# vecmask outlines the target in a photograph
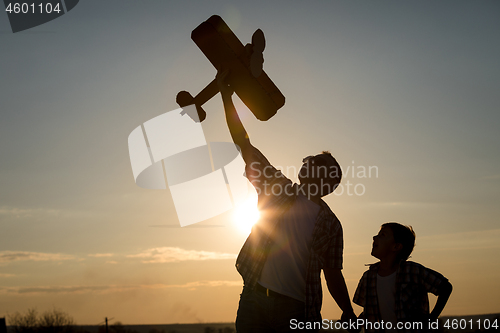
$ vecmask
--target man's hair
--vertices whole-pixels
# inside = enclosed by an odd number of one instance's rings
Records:
[[[335,168],[335,172],[329,172],[329,175],[331,175],[334,177],[329,177],[329,183],[332,188],[332,190],[330,193],[334,191],[336,187],[340,184],[342,177],[342,171],[340,166],[336,159],[335,159],[329,151],[326,150],[321,152],[321,154],[326,155],[330,160],[331,158],[331,166],[329,166]]]
[[[402,244],[402,248],[396,257],[400,260],[407,260],[410,255],[414,249],[416,236],[414,231],[412,227],[410,226],[403,225],[399,223],[394,222],[390,222],[382,225],[381,227],[387,227],[391,229],[393,233],[395,242]]]

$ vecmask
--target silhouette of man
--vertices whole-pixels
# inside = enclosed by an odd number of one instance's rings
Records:
[[[261,214],[260,220],[254,225],[237,258],[236,267],[244,281],[244,287],[240,299],[236,322],[237,333],[256,332],[260,333],[273,332],[287,332],[301,330],[316,333],[321,327],[321,317],[322,293],[320,273],[323,268],[329,291],[343,312],[342,319],[356,319],[350,300],[342,272],[343,234],[341,224],[335,215],[321,198],[335,190],[342,178],[340,167],[334,157],[328,152],[304,158],[302,167],[298,174],[300,185],[294,184],[270,164],[260,151],[252,145],[235,109],[232,99],[233,90],[227,82],[228,71],[217,73],[217,82],[222,96],[228,127],[234,143],[239,147],[246,166],[245,170],[246,176],[257,190],[258,196],[258,207]]]

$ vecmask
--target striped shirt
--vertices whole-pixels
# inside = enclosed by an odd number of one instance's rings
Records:
[[[243,279],[245,285],[254,288],[260,276],[269,251],[272,245],[275,233],[279,232],[284,213],[290,208],[301,191],[300,185],[294,184],[279,171],[272,166],[259,150],[252,148],[252,163],[246,165],[246,176],[257,190],[258,196],[258,207],[262,217],[254,226],[251,233],[245,242],[236,261],[236,267]],[[338,219],[325,202],[321,200],[313,231],[309,257],[306,272],[306,288],[305,292],[306,298],[305,316],[307,321],[321,321],[322,291],[320,274],[322,268],[342,268],[343,240],[343,234],[342,227]],[[308,193],[303,193],[306,197]]]

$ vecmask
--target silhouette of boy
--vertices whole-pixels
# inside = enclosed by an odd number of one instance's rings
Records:
[[[354,296],[353,302],[363,307],[364,311],[359,317],[365,320],[365,332],[386,330],[386,332],[407,331],[415,332],[429,330],[429,321],[434,322],[438,317],[444,308],[452,291],[452,286],[443,275],[420,264],[407,260],[413,250],[416,236],[411,226],[407,226],[393,222],[383,224],[378,234],[373,239],[371,255],[381,260],[371,265],[361,278]],[[438,296],[437,301],[432,311],[429,314],[429,307],[428,292]],[[384,327],[373,323],[381,324],[383,320]]]
[[[227,123],[234,143],[239,147],[246,166],[245,170],[246,176],[256,188],[258,195],[258,207],[261,214],[260,220],[254,225],[237,258],[236,267],[244,281],[244,287],[240,299],[236,322],[237,333],[256,332],[260,333],[273,332],[292,332],[299,331],[318,332],[321,324],[322,291],[320,274],[323,269],[329,291],[343,312],[342,319],[356,319],[352,307],[342,272],[343,234],[341,224],[335,215],[321,198],[335,190],[341,179],[340,167],[334,157],[327,152],[304,158],[302,167],[299,174],[300,185],[294,184],[270,164],[261,152],[252,145],[235,109],[231,96],[233,91],[226,81],[227,71],[218,73],[217,80],[224,104]]]

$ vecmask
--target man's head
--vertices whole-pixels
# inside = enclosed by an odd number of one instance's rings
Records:
[[[390,222],[382,225],[379,232],[373,239],[372,255],[382,260],[391,256],[395,257],[396,261],[407,260],[414,248],[416,235],[411,226],[407,226],[394,222]]]
[[[342,172],[340,166],[334,157],[327,151],[323,151],[322,153],[314,156],[308,156],[303,159],[303,164],[299,172],[298,177],[301,185],[307,185],[309,188],[309,192],[316,190],[322,196],[332,193],[336,188],[340,182],[342,177]]]

